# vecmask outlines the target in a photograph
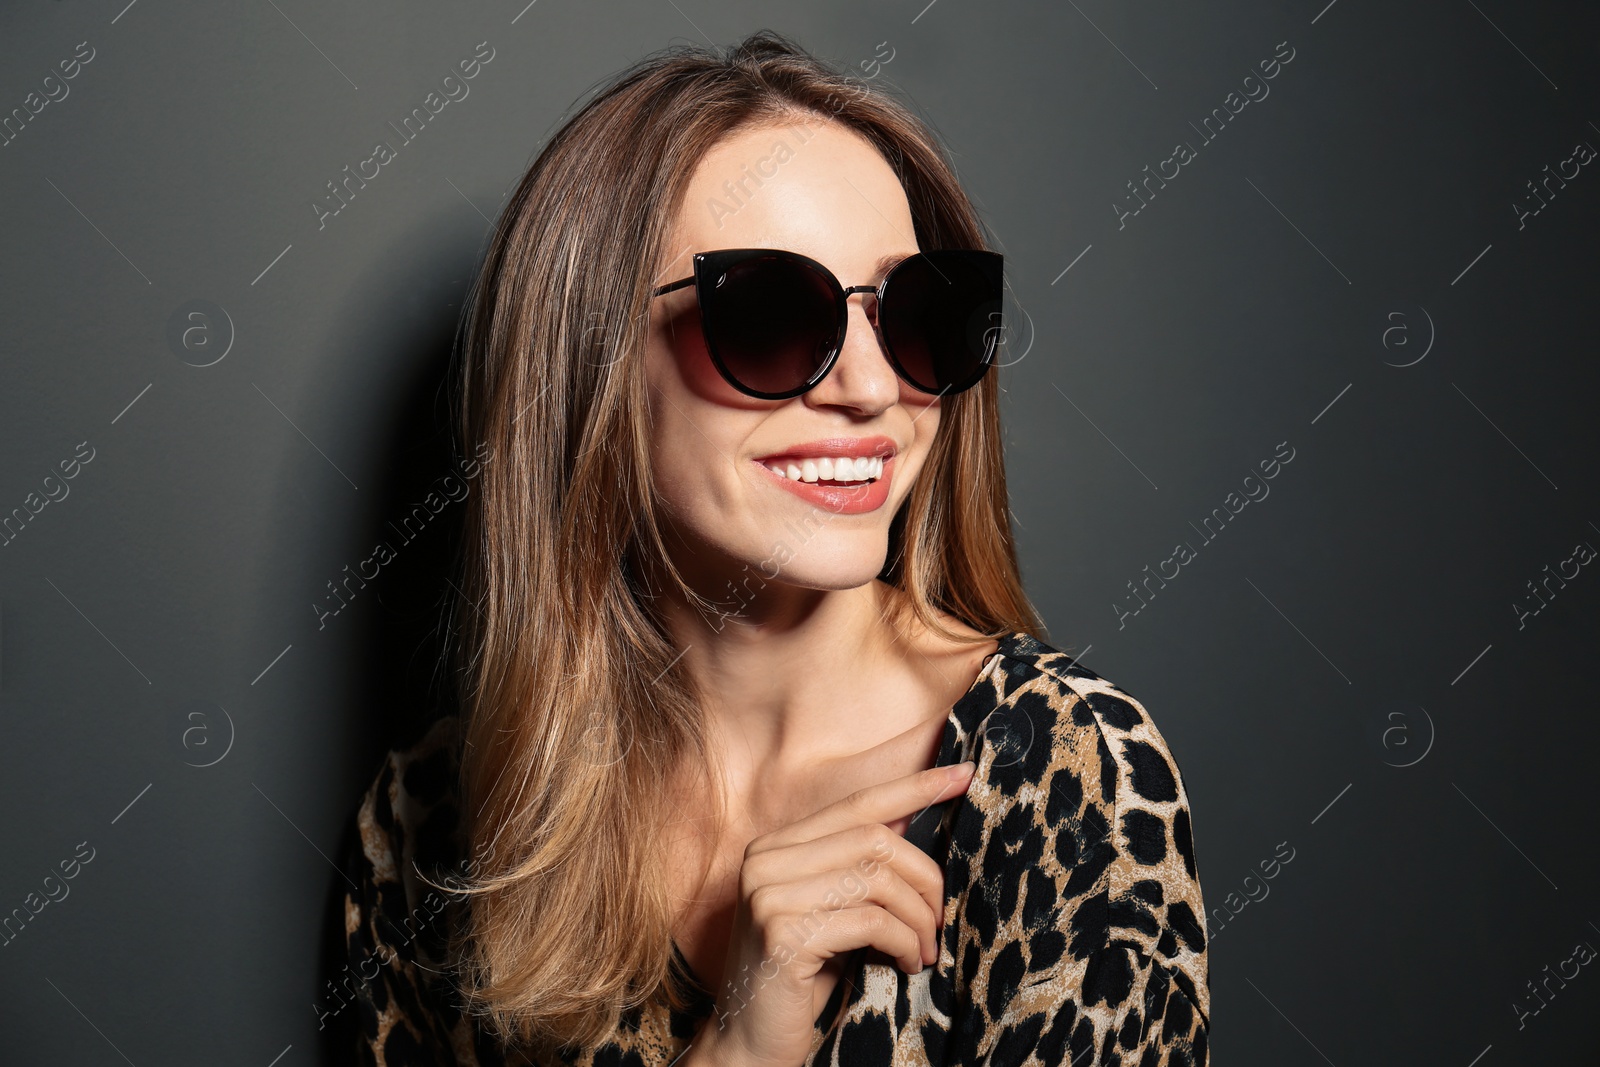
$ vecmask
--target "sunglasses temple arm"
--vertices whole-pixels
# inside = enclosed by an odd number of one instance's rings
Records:
[[[656,287],[652,292],[652,297],[662,295],[685,287],[694,283],[694,277],[690,276],[662,286]]]

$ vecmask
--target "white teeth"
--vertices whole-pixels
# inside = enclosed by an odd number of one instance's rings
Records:
[[[882,477],[884,466],[884,457],[819,457],[783,460],[767,464],[768,468],[780,476],[798,481],[813,482],[820,480],[855,481],[875,480]]]

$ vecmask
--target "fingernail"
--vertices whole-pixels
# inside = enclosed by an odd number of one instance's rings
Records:
[[[956,781],[963,780],[970,776],[975,770],[975,762],[969,760],[953,765],[949,771],[949,776],[952,781]]]

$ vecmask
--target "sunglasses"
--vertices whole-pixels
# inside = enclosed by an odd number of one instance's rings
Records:
[[[793,251],[770,249],[730,249],[695,253],[693,275],[653,289],[652,298],[693,284],[698,299],[703,333],[712,361],[724,379],[742,393],[759,399],[781,400],[799,396],[819,384],[836,363],[846,334],[849,295],[872,293],[876,306],[866,308],[891,366],[902,380],[921,392],[938,395],[959,393],[978,383],[994,360],[1000,329],[1003,286],[1002,254],[987,251],[956,249],[919,252],[899,261],[878,285],[843,286],[822,263]]]

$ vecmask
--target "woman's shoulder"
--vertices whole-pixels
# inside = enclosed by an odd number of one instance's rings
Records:
[[[991,707],[986,713],[985,740],[997,747],[999,759],[1016,762],[1024,775],[1039,783],[1053,767],[1050,757],[1061,742],[1094,743],[1118,764],[1114,774],[1108,766],[1103,776],[1109,802],[1113,786],[1130,802],[1188,805],[1179,765],[1150,712],[1130,693],[1082,664],[1078,659],[1029,634],[1017,633],[1001,640],[998,654],[1002,659],[992,676]],[[1034,744],[1036,739],[1056,743]]]
[[[387,751],[362,795],[341,867],[348,887],[344,899],[345,967],[328,985],[332,992],[318,1013],[338,1014],[346,1007],[345,994],[352,994],[360,1036],[361,1062],[393,1067],[424,1063],[472,1065],[504,1062],[488,1050],[456,1003],[448,981],[449,945],[459,914],[455,903],[429,881],[449,885],[449,875],[461,876],[457,779],[461,730],[457,716],[436,719],[420,738]]]
[[[1151,714],[1135,696],[1082,664],[1078,659],[1027,633],[1017,633],[1001,639],[996,654],[1000,661],[984,676],[987,682],[965,709],[966,723],[999,764],[1018,768],[1011,778],[1039,784],[1049,777],[1061,748],[1076,749],[1088,743],[1115,762],[1117,768],[1104,767],[1103,782],[1108,803],[1117,789],[1133,802],[1188,805],[1179,765]]]
[[[462,851],[458,788],[462,726],[457,715],[446,715],[434,720],[420,738],[386,751],[362,796],[356,817],[357,847],[370,875],[379,883],[400,885],[410,903],[420,903],[430,888],[417,877],[419,869],[439,881],[439,872],[455,866]]]
[[[1204,1017],[1209,1013],[1207,946],[1189,800],[1179,765],[1149,711],[1136,697],[1041,639],[1019,632],[1000,641],[1000,661],[982,677],[986,683],[957,709],[966,756],[979,764],[966,798],[973,813],[954,825],[952,858],[983,899],[979,913],[992,908],[999,937],[1020,939],[1031,970],[1083,961],[1113,945],[1168,969]]]

